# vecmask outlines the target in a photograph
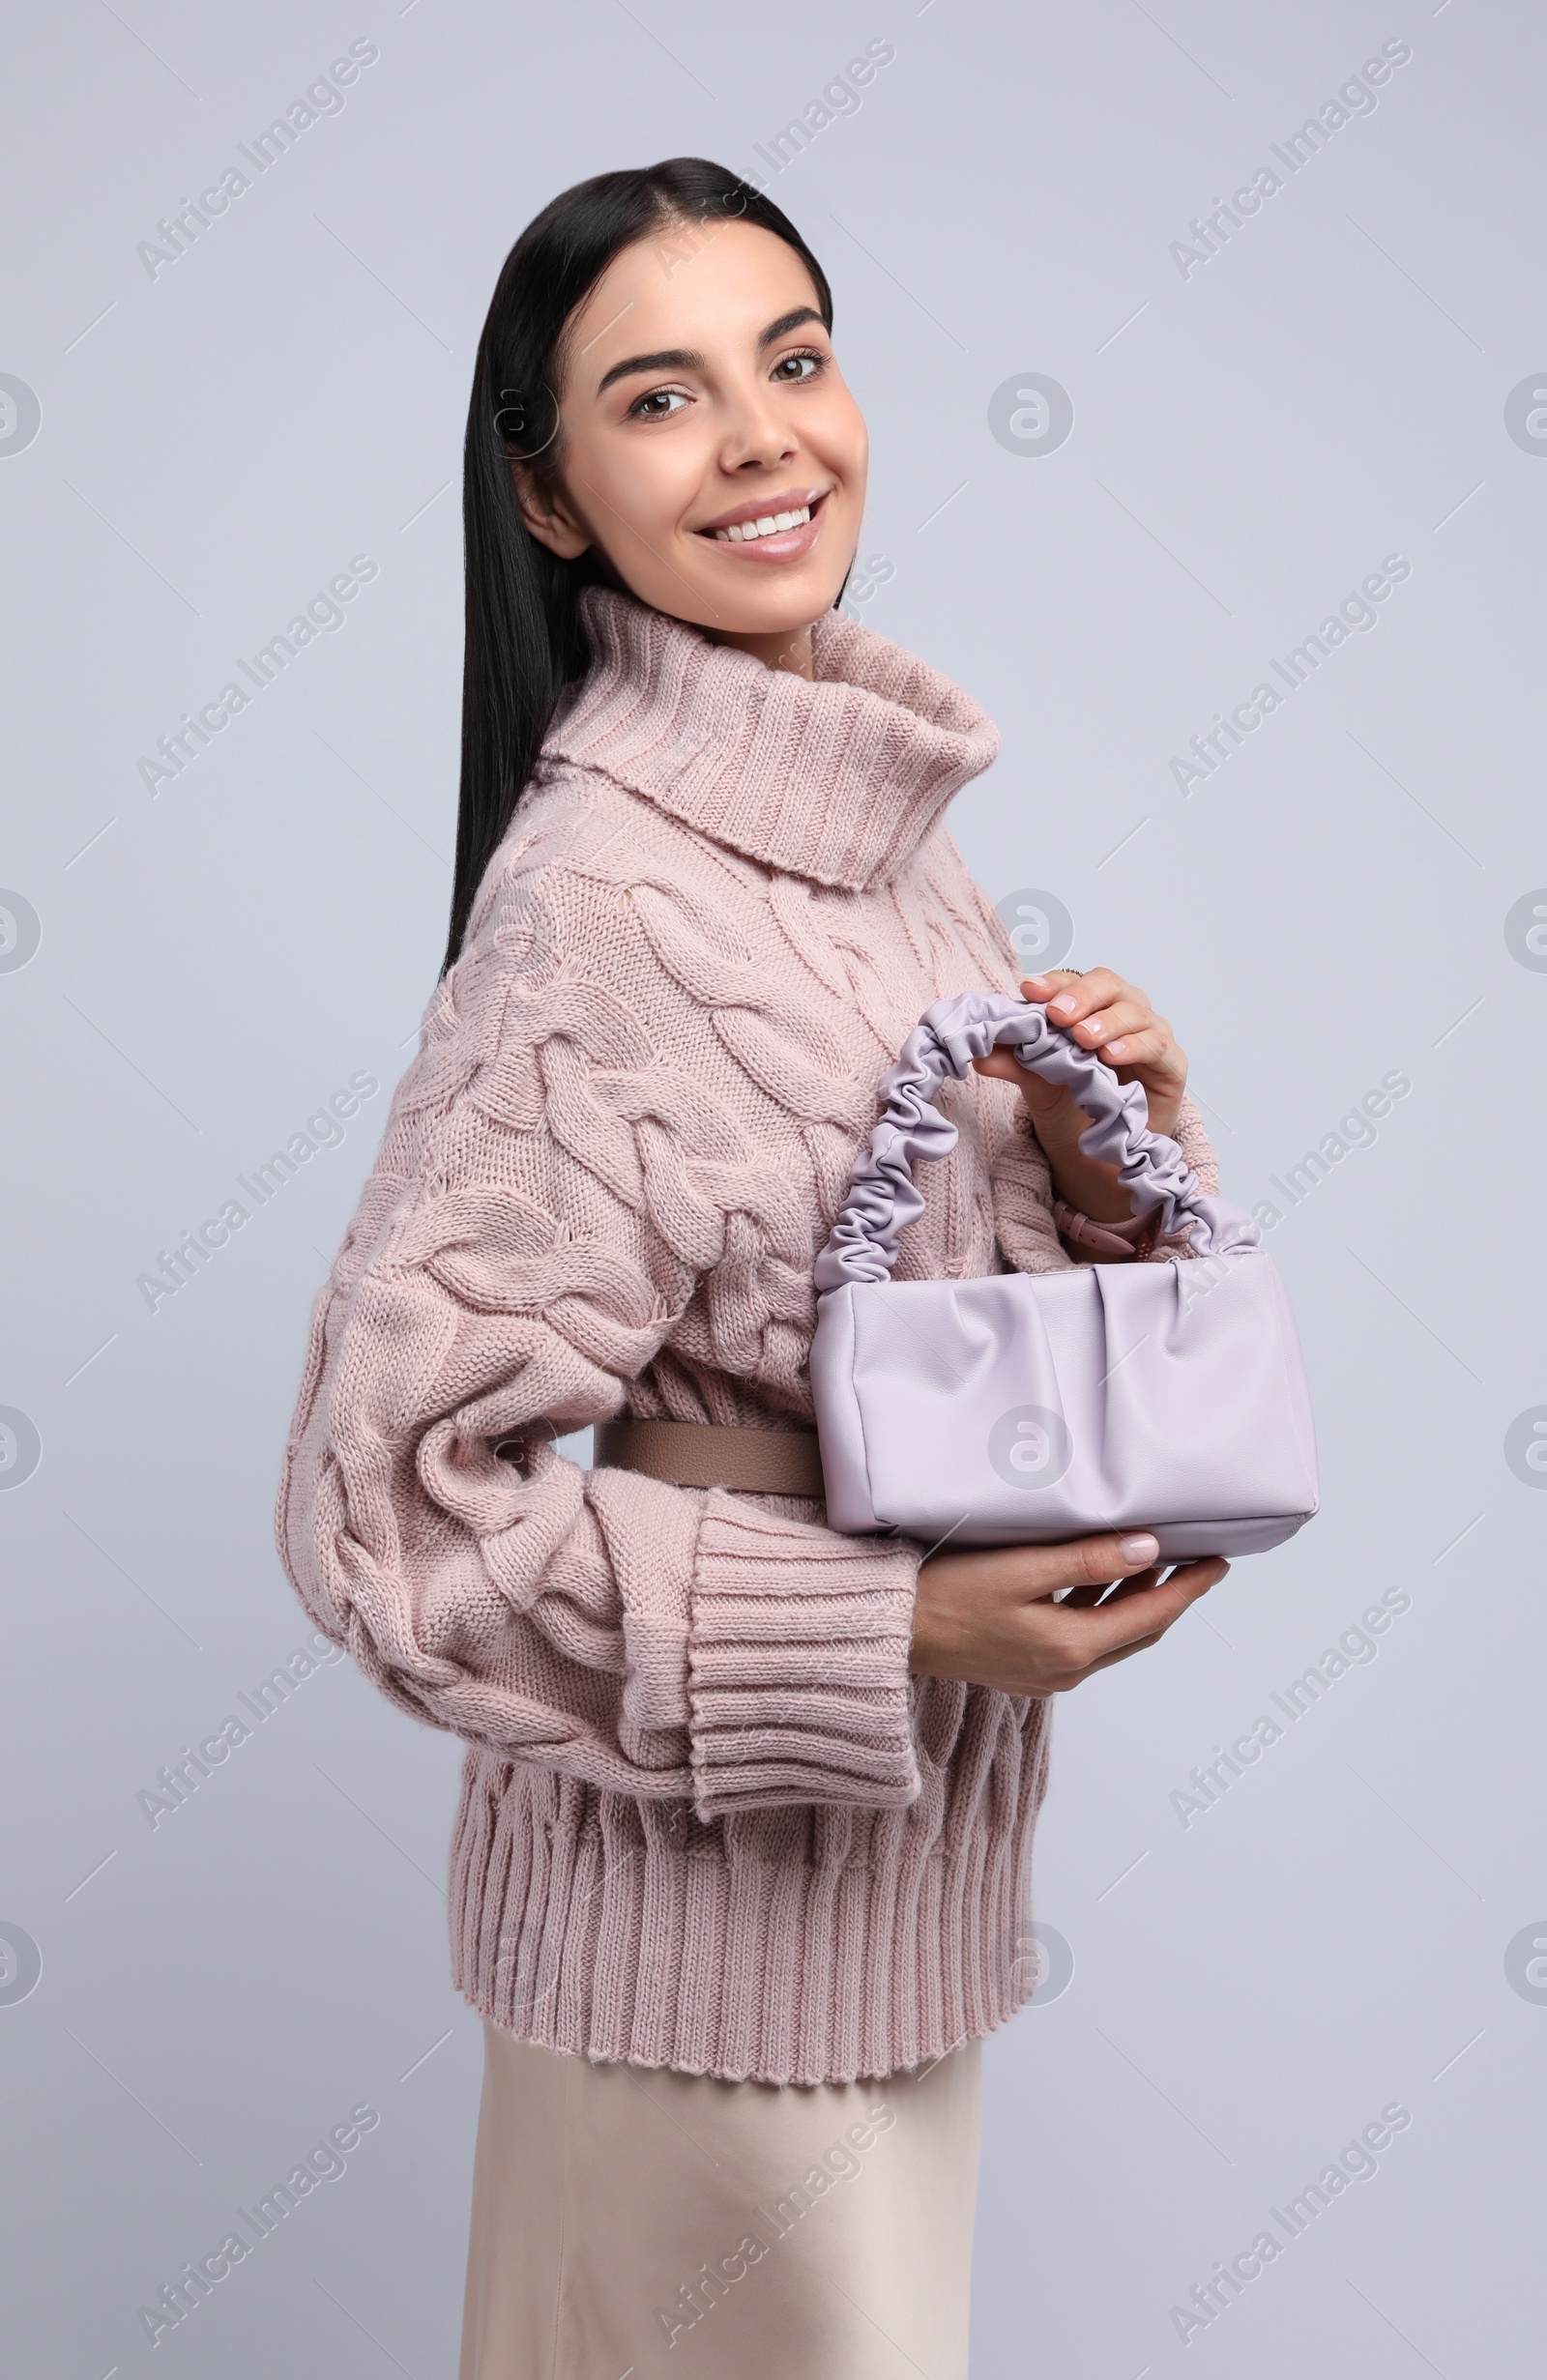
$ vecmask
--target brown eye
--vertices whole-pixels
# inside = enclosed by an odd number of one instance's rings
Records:
[[[812,350],[783,357],[774,368],[773,376],[787,385],[800,385],[817,375],[823,369],[825,359]]]
[[[688,401],[680,391],[663,390],[649,392],[637,400],[629,409],[630,418],[655,421],[670,418],[673,413]]]

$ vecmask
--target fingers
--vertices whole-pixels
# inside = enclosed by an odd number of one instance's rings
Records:
[[[1091,1021],[1091,1046],[1106,1062],[1127,1074],[1137,1072],[1148,1082],[1156,1082],[1175,1074],[1184,1082],[1185,1068],[1166,1028],[1150,1020],[1139,1025],[1125,1021],[1121,1010],[1107,1012]]]
[[[1036,1082],[1037,1078],[1019,1065],[1008,1047],[999,1044],[986,1055],[973,1059],[972,1066],[979,1073],[1011,1081],[1023,1085],[1028,1082]]]
[[[1093,1051],[1130,1079],[1136,1075],[1156,1097],[1180,1092],[1186,1081],[1187,1061],[1174,1038],[1169,1021],[1153,1012],[1145,993],[1103,967],[1080,976],[1065,969],[1022,978],[1021,989],[1026,997],[1045,1002],[1049,1017],[1067,1030],[1078,1045]],[[973,1062],[980,1072],[1021,1082],[1024,1092],[1025,1078],[1007,1052],[998,1051]]]
[[[1119,997],[1103,1003],[1077,1019],[1056,1018],[1057,1022],[1065,1025],[1073,1036],[1083,1038],[1090,1047],[1123,1036],[1154,1031],[1161,1042],[1167,1037],[1160,1023],[1142,1000]],[[1054,1011],[1050,1003],[1048,1016],[1053,1017]]]
[[[1125,1660],[1159,1641],[1165,1631],[1158,1630],[1152,1635],[1142,1638],[1133,1643],[1120,1648],[1092,1663],[1083,1675],[1087,1677],[1101,1669]]]
[[[1072,971],[1051,971],[1045,975],[1024,978],[1021,990],[1033,1001],[1045,1001],[1052,1020],[1068,1028],[1122,1000],[1137,1001],[1148,1011],[1148,996],[1106,968],[1096,968],[1077,976]]]
[[[1155,1569],[1118,1587],[1097,1610],[1082,1604],[1072,1611],[1073,1596],[1055,1608],[1062,1625],[1062,1641],[1050,1646],[1044,1656],[1045,1692],[1067,1693],[1099,1670],[1155,1644],[1187,1608],[1228,1572],[1228,1562],[1214,1558],[1179,1566],[1162,1584]]]
[[[1068,1591],[1063,1595],[1058,1608],[1063,1611],[1094,1609],[1104,1604],[1109,1605],[1136,1591],[1159,1582],[1165,1564],[1152,1565],[1134,1575],[1119,1582],[1086,1585]]]
[[[1104,1584],[1091,1584],[1076,1587],[1062,1594],[1058,1607],[1063,1611],[1094,1609],[1111,1589],[1111,1582]],[[1140,1579],[1147,1577],[1149,1573],[1140,1573]]]
[[[1071,1037],[1082,1039],[1084,1046],[1098,1050],[1110,1062],[1160,1071],[1177,1064],[1179,1057],[1167,1020],[1157,1017],[1139,1001],[1117,1001],[1071,1027]]]
[[[1071,1628],[1077,1632],[1087,1669],[1101,1665],[1107,1656],[1124,1649],[1138,1650],[1143,1642],[1155,1640],[1195,1602],[1228,1574],[1229,1564],[1218,1556],[1179,1565],[1164,1582],[1146,1586],[1139,1583],[1094,1611],[1071,1616]]]
[[[1109,1063],[1161,1069],[1177,1060],[1169,1021],[1155,1015],[1143,989],[1130,985],[1109,969],[1099,968],[1076,978],[1066,971],[1051,971],[1045,975],[1024,978],[1021,989],[1028,997],[1045,1001],[1049,1016],[1087,1048],[1098,1050]]]
[[[1028,1546],[1003,1549],[1003,1556],[1016,1567],[1019,1591],[1030,1600],[1042,1600],[1065,1588],[1095,1589],[1091,1602],[1116,1581],[1127,1579],[1155,1563],[1158,1542],[1149,1530],[1124,1533],[1110,1532],[1047,1547]]]
[[[1058,968],[1045,975],[1026,975],[1020,988],[1029,1000],[1044,1000],[1055,1026],[1081,1026],[1111,1007],[1128,1003],[1145,1016],[1150,1013],[1150,995],[1141,993],[1137,983],[1126,983],[1108,967],[1095,967],[1082,976]]]
[[[1048,1548],[1018,1547],[931,1552],[919,1568],[909,1666],[912,1672],[963,1680],[1015,1695],[1038,1697],[1068,1692],[1095,1669],[1154,1643],[1186,1609],[1227,1573],[1229,1565],[1217,1557],[1178,1565],[1162,1580],[1154,1533],[1137,1530],[1121,1539],[1116,1533]],[[1059,1604],[1048,1599],[1063,1588],[1073,1590]]]

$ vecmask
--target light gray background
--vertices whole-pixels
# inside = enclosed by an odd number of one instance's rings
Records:
[[[1251,1205],[1390,1070],[1413,1090],[1274,1230],[1317,1392],[1326,1506],[1301,1539],[1237,1571],[1163,1645],[1063,1703],[1038,1857],[1039,1913],[1073,1948],[1073,1982],[990,2045],[974,2374],[1465,2375],[1524,2369],[1541,2344],[1526,2277],[1539,2236],[1545,2007],[1507,1946],[1547,1920],[1540,1812],[1540,1503],[1503,1459],[1508,1425],[1547,1398],[1538,1275],[1543,975],[1505,947],[1506,913],[1546,882],[1538,691],[1547,451],[1505,433],[1508,392],[1542,367],[1542,17],[1523,0],[1272,5],[686,5],[245,7],[72,0],[11,19],[4,370],[37,392],[42,431],[0,462],[9,707],[3,882],[38,912],[42,947],[0,978],[7,1055],[7,1307],[0,1395],[41,1433],[41,1465],[0,1500],[5,1560],[4,1921],[41,1947],[38,1988],[1,2010],[15,2366],[39,2375],[452,2372],[482,2040],[448,1983],[442,1882],[458,1749],[382,1703],[346,1664],[320,1672],[154,1830],[136,1798],[308,1635],[271,1548],[270,1506],[312,1295],[345,1226],[439,964],[453,834],[460,659],[459,449],[473,347],[502,256],[535,209],[584,173],[692,150],[740,168],[872,38],[896,57],[771,186],[832,271],[840,352],[875,437],[865,553],[892,562],[862,616],[964,682],[1003,725],[1005,755],[950,823],[991,895],[1048,888],[1076,920],[1075,963],[1113,962],[1176,1020],[1234,1197]],[[154,2351],[134,2313],[361,2100],[382,2122],[317,2193]],[[154,798],[135,766],[358,553],[380,564],[345,619]],[[148,1312],[135,1279],[361,1068],[383,1089],[176,1297]],[[1182,798],[1168,764],[1393,552],[1410,578],[1212,778]],[[1413,2123],[1242,2298],[1184,2348],[1168,2313],[1394,2100]],[[154,279],[137,247],[357,38],[380,49],[347,99]],[[1389,1587],[1412,1609],[1215,1806],[1184,1827],[1169,1797]],[[1169,248],[1389,40],[1412,59],[1213,258],[1182,278]],[[1034,370],[1070,392],[1074,432],[1054,453],[1009,452],[989,434],[993,392]]]

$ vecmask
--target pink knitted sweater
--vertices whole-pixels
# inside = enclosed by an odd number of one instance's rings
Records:
[[[913,2065],[997,2025],[1022,2001],[1030,1836],[1045,1780],[1045,1704],[907,1673],[917,1545],[831,1532],[818,1501],[671,1487],[628,1471],[577,1469],[551,1440],[615,1412],[778,1428],[808,1422],[813,1263],[877,1107],[876,1081],[930,1001],[976,985],[1013,991],[1018,973],[1005,932],[940,825],[952,795],[995,757],[997,732],[966,695],[905,652],[834,615],[817,625],[815,683],[778,673],[616,593],[583,597],[596,656],[481,887],[462,957],[435,993],[353,1224],[319,1299],[277,1509],[280,1554],[309,1614],[398,1705],[468,1743],[451,1866],[453,1975],[468,2000],[506,2029],[557,2050],[762,2081],[840,2081]],[[961,1139],[922,1184],[927,1209],[903,1239],[899,1278],[1065,1266],[1045,1163],[1011,1086],[975,1076],[943,1093]],[[1216,1186],[1212,1155],[1190,1105],[1179,1135],[1207,1188]],[[525,1437],[519,1466],[491,1451],[508,1433]]]

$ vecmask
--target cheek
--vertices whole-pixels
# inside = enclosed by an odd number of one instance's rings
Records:
[[[865,421],[850,392],[840,387],[812,407],[806,422],[806,436],[813,452],[844,480],[862,505],[868,463],[868,438]]]
[[[614,427],[570,442],[561,468],[569,495],[594,544],[627,589],[643,602],[676,617],[711,625],[718,616],[712,595],[704,591],[704,572],[714,567],[706,548],[684,525],[702,505],[702,488],[713,458],[686,424],[684,434],[632,436]]]
[[[663,437],[614,435],[587,442],[571,451],[567,468],[568,484],[598,540],[621,567],[641,559],[640,539],[657,552],[671,538],[699,495],[705,474],[705,457],[689,429]]]

